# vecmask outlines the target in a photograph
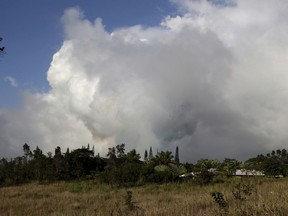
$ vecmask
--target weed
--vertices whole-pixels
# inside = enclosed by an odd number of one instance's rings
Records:
[[[254,192],[254,185],[250,184],[245,184],[241,182],[242,183],[237,183],[235,187],[232,189],[232,193],[233,197],[236,202],[237,209],[236,212],[238,212],[239,215],[247,216],[256,213],[254,212],[258,212],[254,209],[254,206],[250,205],[251,204],[245,202],[250,195],[251,197],[253,190]]]
[[[109,185],[103,184],[94,184],[90,181],[78,182],[59,182],[47,185],[41,185],[36,183],[24,185],[0,188],[0,215],[59,215],[68,216],[72,215],[123,216],[150,215],[148,216],[175,215],[191,215],[195,216],[204,215],[231,215],[235,216],[278,215],[287,215],[288,209],[288,179],[284,178],[277,181],[265,178],[260,179],[262,183],[260,186],[257,179],[243,179],[240,187],[236,184],[240,182],[237,178],[227,179],[224,184],[212,184],[204,186],[197,185],[190,182],[178,184],[173,184],[159,185],[153,184],[130,188],[119,188],[116,190]],[[245,201],[240,201],[233,195],[232,190],[236,194],[237,187],[241,192],[241,197],[246,197]],[[211,196],[214,191],[215,203]]]
[[[91,183],[87,181],[84,181],[80,182],[72,182],[67,184],[67,186],[66,190],[73,193],[78,193],[87,192],[91,191],[92,187]]]
[[[219,208],[220,212],[219,210],[220,215],[226,215],[228,212],[228,205],[225,199],[224,200],[224,195],[222,193],[218,192],[212,192],[211,195],[216,203],[218,204]]]
[[[251,196],[254,188],[254,186],[250,184],[239,183],[237,184],[236,185],[232,191],[232,193],[234,197],[234,199],[240,201],[245,201],[249,195],[250,196]]]
[[[131,191],[126,191],[125,200],[125,204],[127,208],[128,211],[132,211],[137,209],[139,208],[136,204],[135,206],[135,202],[132,201],[133,192]]]
[[[118,201],[116,202],[115,203],[115,209],[114,209],[116,216],[122,216],[123,214],[120,206],[120,202]],[[110,214],[113,215],[115,214]]]

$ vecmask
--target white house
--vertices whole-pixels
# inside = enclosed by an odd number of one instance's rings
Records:
[[[249,170],[243,169],[239,169],[235,172],[234,176],[265,176],[264,172],[263,171]]]

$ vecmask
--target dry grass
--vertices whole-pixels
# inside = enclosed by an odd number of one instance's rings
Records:
[[[270,215],[288,215],[288,182],[286,179],[253,181],[255,189],[250,197],[245,201],[236,201],[231,192],[233,187],[238,180],[236,179],[228,183],[201,187],[190,183],[158,185],[148,185],[139,187],[129,188],[133,193],[132,200],[137,209],[130,211],[125,203],[125,198],[128,189],[123,188],[119,189],[109,186],[90,181],[82,182],[66,183],[62,182],[46,185],[41,185],[36,183],[13,187],[0,188],[0,215],[57,215],[101,215],[105,216],[114,215],[135,215],[164,216],[174,215],[178,216],[203,215],[220,215],[219,208],[210,195],[213,191],[218,191],[224,194],[224,196],[229,206],[229,211],[228,215]]]

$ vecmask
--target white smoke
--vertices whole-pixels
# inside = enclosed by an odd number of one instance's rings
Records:
[[[184,13],[176,17],[167,17],[158,27],[144,28],[141,25],[116,29],[111,33],[106,31],[100,18],[93,23],[85,19],[80,9],[72,8],[65,11],[62,20],[66,35],[63,45],[53,58],[47,75],[51,90],[45,94],[24,93],[23,110],[0,110],[0,117],[0,149],[3,155],[16,151],[21,152],[21,146],[26,142],[33,146],[38,145],[44,152],[53,151],[56,146],[76,148],[89,143],[102,155],[106,154],[109,146],[126,142],[127,149],[136,148],[141,155],[151,146],[155,149],[174,151],[178,144],[180,151],[180,160],[185,161],[193,161],[204,157],[215,158],[232,157],[244,159],[272,149],[285,147],[288,126],[286,106],[288,102],[287,87],[288,76],[285,68],[288,56],[287,17],[287,4],[284,0],[268,1],[248,0],[211,2],[213,1],[173,0]]]

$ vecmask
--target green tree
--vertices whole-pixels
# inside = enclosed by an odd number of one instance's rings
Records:
[[[122,161],[122,164],[120,168],[120,169],[122,173],[121,178],[122,176],[122,185],[125,184],[134,184],[138,182],[142,173],[142,161],[140,161],[140,154],[137,153],[135,149],[133,149],[129,152],[128,152],[124,160],[123,159],[120,163],[120,165]]]
[[[116,148],[117,157],[120,158],[125,157],[125,144],[119,144],[121,145],[117,145]]]
[[[236,172],[236,170],[240,168],[241,162],[239,162],[239,161],[235,159],[225,158],[223,162],[222,161],[220,168],[221,168],[221,172],[222,170],[228,178],[229,177],[233,176]]]
[[[217,160],[201,159],[197,161],[197,163],[193,166],[193,170],[195,173],[196,177],[195,179],[198,184],[203,185],[209,184],[213,179],[215,175],[214,170],[215,168],[216,170],[219,166],[219,162]]]
[[[193,168],[195,170],[193,171],[199,172],[205,170],[207,171],[211,169],[217,169],[219,166],[219,162],[216,160],[205,159],[202,159],[198,160],[196,164],[195,164]]]
[[[179,149],[177,145],[175,155],[175,161],[176,163],[180,163],[179,154]]]
[[[172,152],[168,151],[164,152],[165,151],[161,151],[152,159],[152,163],[148,164],[154,166],[154,173],[151,173],[149,177],[147,178],[155,182],[172,182],[181,174],[185,173],[186,171],[185,167],[176,163],[172,160],[173,158]]]
[[[89,175],[91,175],[91,171],[95,171],[96,169],[96,163],[94,159],[92,150],[88,150],[88,148],[87,148],[83,147],[85,148],[81,148],[71,151],[67,156],[65,155],[67,161],[69,165],[69,171],[71,178],[78,178],[85,177]]]
[[[172,161],[173,157],[172,152],[168,151],[164,152],[165,151],[162,151],[156,155],[153,159],[153,161],[154,161],[156,165],[169,165]]]
[[[145,150],[144,157],[144,161],[147,161],[148,159],[148,154],[147,150]]]
[[[127,160],[130,161],[139,161],[141,157],[140,154],[137,153],[135,149],[132,149],[131,151],[127,153]]]
[[[32,170],[33,172],[33,166],[32,168],[31,161],[33,156],[31,150],[30,151],[30,147],[26,142],[23,146],[24,155],[23,158],[24,159],[23,162],[22,170],[23,174],[23,181],[26,182],[30,181],[33,177]]]
[[[63,156],[61,152],[61,149],[58,145],[55,149],[55,153],[52,161],[53,165],[53,180],[65,180],[69,179],[69,165],[67,161],[66,161],[64,156]]]
[[[278,176],[280,175],[287,176],[288,172],[288,156],[286,148],[281,150],[279,148],[278,150],[274,150],[270,153],[268,153],[265,157],[263,154],[259,155],[256,157],[248,159],[244,164],[246,169],[262,171],[266,174],[264,175],[273,176]]]
[[[117,158],[116,155],[116,148],[114,147],[110,148],[108,148],[108,152],[107,155],[110,160],[115,160]]]
[[[136,152],[135,148],[126,154],[125,153],[125,144],[120,144],[122,145],[118,145],[115,147],[110,148],[109,147],[107,156],[109,156],[108,162],[104,172],[101,176],[103,181],[108,183],[113,184],[120,186],[124,185],[135,184],[140,178],[140,176],[142,172],[142,163],[140,160],[140,155]]]
[[[55,149],[54,159],[56,157],[61,157],[62,155],[61,151],[61,147],[57,146]]]
[[[262,168],[263,172],[264,170],[265,175],[270,176],[276,177],[277,176],[281,175],[285,176],[286,174],[286,170],[284,165],[279,161],[274,158],[270,157],[268,157],[263,161]]]
[[[23,146],[24,155],[26,162],[30,159],[32,158],[32,153],[30,149],[30,147],[26,142]]]
[[[266,159],[266,157],[262,154],[258,155],[256,156],[258,157],[251,158],[244,162],[244,168],[250,170],[263,171],[263,164]]]
[[[36,148],[33,152],[33,162],[32,160],[33,168],[34,178],[39,181],[44,181],[46,176],[45,176],[47,168],[48,162],[47,164],[46,156],[43,154],[41,149],[40,149],[37,145]]]
[[[66,151],[65,156],[67,154],[68,155],[70,153],[69,146]]]
[[[148,159],[151,160],[153,157],[152,147],[150,145],[149,155]]]

